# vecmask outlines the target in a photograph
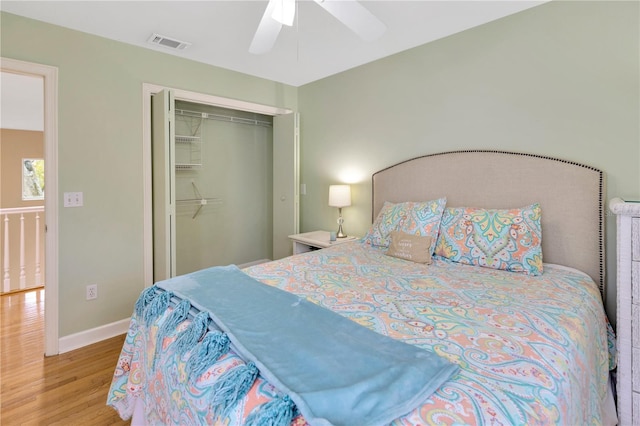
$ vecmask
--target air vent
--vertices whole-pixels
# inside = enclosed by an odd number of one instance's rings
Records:
[[[191,43],[181,41],[157,34],[154,33],[148,40],[149,43],[160,45],[172,49],[183,50],[191,45]]]

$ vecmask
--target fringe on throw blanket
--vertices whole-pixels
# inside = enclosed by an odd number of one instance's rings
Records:
[[[186,366],[186,370],[190,378],[195,382],[210,366],[214,364],[216,360],[229,351],[230,343],[228,336],[220,331],[209,331],[198,345],[187,362]]]
[[[294,403],[288,395],[283,396],[274,398],[274,399],[255,408],[248,417],[245,422],[245,426],[289,426],[296,414],[296,407]]]
[[[160,355],[163,345],[164,338],[168,337],[175,332],[179,324],[187,319],[191,306],[190,300],[180,300],[180,303],[176,306],[168,317],[164,320],[159,328],[156,338],[157,340],[154,357],[152,364],[152,369],[155,369],[155,364]]]
[[[185,355],[190,350],[195,347],[207,330],[209,319],[209,312],[199,312],[188,327],[180,333],[174,342],[173,345],[177,354],[181,356]]]
[[[170,300],[173,295],[171,292],[166,291],[154,297],[144,310],[143,316],[143,320],[146,326],[149,327],[153,321],[166,311]]]
[[[181,300],[179,304],[174,308],[172,312],[164,321],[160,327],[158,334],[158,339],[167,337],[171,334],[177,329],[178,325],[187,319],[189,312],[191,308],[191,303],[187,300]]]
[[[252,361],[246,364],[237,366],[227,371],[214,383],[212,393],[213,397],[211,402],[215,416],[225,417],[228,413],[248,392],[256,379],[258,375],[258,369]]]
[[[135,304],[135,313],[137,317],[142,318],[144,311],[147,306],[155,297],[157,292],[155,286],[151,286],[142,291],[142,292]]]

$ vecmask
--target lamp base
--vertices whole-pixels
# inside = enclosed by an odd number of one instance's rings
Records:
[[[339,224],[339,226],[338,230],[336,234],[336,238],[346,238],[348,235],[343,232],[342,228],[342,224]]]
[[[344,221],[342,217],[342,213],[341,212],[342,208],[340,206],[338,209],[339,213],[339,217],[337,221],[339,225],[338,230],[336,234],[336,238],[345,238],[348,236],[343,232],[342,228],[342,225]]]

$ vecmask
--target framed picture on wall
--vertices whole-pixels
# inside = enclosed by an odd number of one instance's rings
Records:
[[[22,200],[44,200],[44,195],[45,184],[44,179],[44,159],[24,158],[22,160]]]

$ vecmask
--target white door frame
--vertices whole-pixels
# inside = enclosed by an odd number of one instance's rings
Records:
[[[151,96],[163,90],[173,90],[175,100],[180,100],[263,114],[272,116],[292,113],[292,110],[233,99],[199,93],[148,83],[143,83],[142,98],[143,127],[142,131],[143,137],[142,149],[143,167],[143,215],[144,219],[143,230],[143,256],[144,260],[143,275],[145,289],[153,284],[153,236],[152,219],[153,215],[152,202],[152,171],[151,134]]]
[[[0,71],[43,78],[44,82],[44,153],[46,193],[44,202],[45,208],[45,322],[44,330],[45,356],[51,356],[59,354],[59,335],[58,240],[58,97],[58,68],[51,66],[21,61],[9,58],[0,57]]]

